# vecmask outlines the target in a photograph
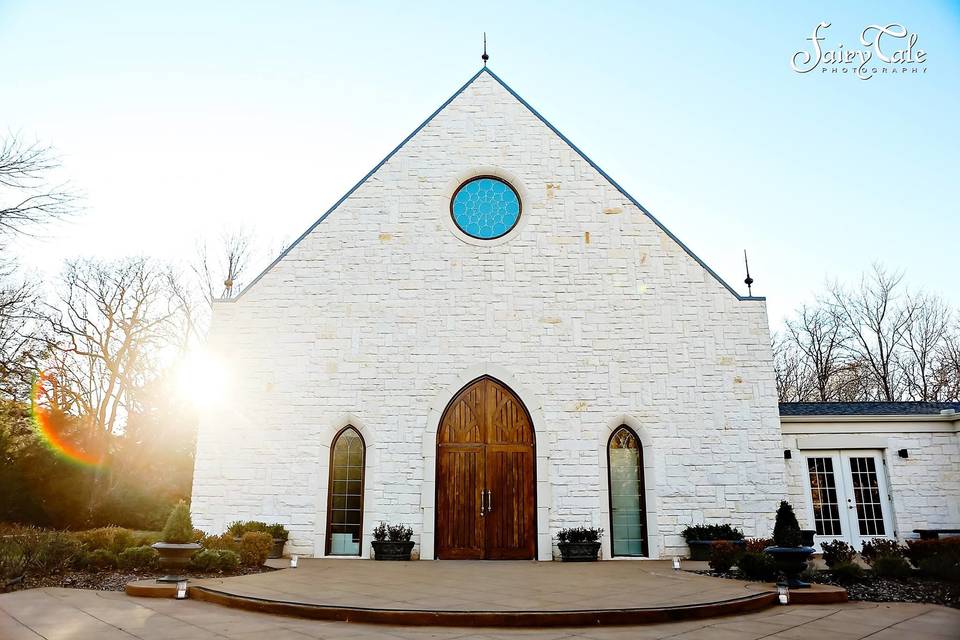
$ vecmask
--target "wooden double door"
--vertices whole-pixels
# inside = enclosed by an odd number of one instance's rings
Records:
[[[437,557],[442,559],[532,559],[536,556],[534,432],[528,412],[517,396],[503,384],[489,377],[483,377],[473,382],[458,393],[447,407],[438,430],[436,522]]]

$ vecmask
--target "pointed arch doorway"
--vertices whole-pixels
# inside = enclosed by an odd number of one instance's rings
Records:
[[[484,376],[470,383],[456,394],[443,413],[437,433],[436,495],[436,557],[442,559],[533,559],[536,553],[535,442],[532,422],[525,406],[512,390],[492,377]]]

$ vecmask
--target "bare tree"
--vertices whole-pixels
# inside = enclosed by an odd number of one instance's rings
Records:
[[[169,273],[144,259],[130,259],[112,263],[87,260],[68,263],[64,274],[57,305],[50,307],[46,320],[47,370],[56,381],[56,390],[45,397],[53,408],[82,417],[90,436],[97,434],[116,434],[120,429],[120,418],[133,408],[130,403],[132,390],[145,384],[163,368],[158,360],[170,352],[171,345],[180,346],[178,318],[183,312],[181,299],[173,294],[173,281]]]
[[[830,288],[829,304],[849,336],[848,349],[853,358],[865,364],[876,390],[875,395],[881,400],[896,401],[901,391],[900,369],[898,364],[899,348],[903,343],[913,315],[912,303],[901,291],[902,273],[891,273],[876,263],[870,275],[862,278],[859,287],[849,290],[835,283]]]
[[[909,297],[908,306],[913,309],[904,334],[904,355],[901,359],[900,366],[907,393],[912,400],[935,401],[943,399],[947,379],[937,376],[945,371],[939,360],[945,355],[951,312],[944,302],[935,296],[921,294]]]
[[[11,133],[0,142],[0,248],[4,245],[6,239],[15,234],[31,235],[38,225],[69,216],[77,210],[78,198],[63,185],[53,186],[48,183],[49,174],[59,168],[59,163],[51,147],[35,142],[28,143]]]
[[[51,187],[48,182],[49,175],[58,168],[59,164],[51,148],[37,143],[26,143],[16,135],[11,134],[0,139],[0,396],[23,400],[30,383],[32,361],[37,355],[36,331],[38,327],[35,311],[37,307],[38,295],[36,283],[18,275],[16,265],[9,255],[8,246],[15,236],[33,236],[45,224],[70,215],[77,211],[77,198],[63,187]]]
[[[800,402],[809,400],[809,379],[805,374],[805,369],[801,353],[791,335],[774,334],[772,344],[774,359],[774,370],[778,393],[778,402]]]
[[[813,393],[811,400],[824,402],[838,399],[839,393],[837,378],[843,365],[842,355],[846,345],[846,335],[843,330],[843,326],[838,317],[830,307],[818,304],[812,307],[805,305],[800,309],[795,320],[786,322],[786,327],[793,344],[798,348],[802,355],[799,361],[800,375],[810,380]]]
[[[241,229],[222,234],[219,246],[216,251],[216,257],[211,259],[206,243],[198,245],[198,259],[193,269],[200,280],[209,301],[231,299],[242,287],[241,279],[247,268],[251,259],[252,247],[251,234]]]

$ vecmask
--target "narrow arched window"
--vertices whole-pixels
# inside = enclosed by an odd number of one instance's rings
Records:
[[[347,426],[336,435],[331,447],[330,469],[328,495],[328,513],[326,551],[326,555],[360,555],[361,550],[365,455],[365,444],[359,432],[351,426]]]
[[[621,426],[612,434],[608,446],[608,465],[611,520],[611,555],[616,556],[648,556],[644,487],[642,446],[636,434],[627,426]]]

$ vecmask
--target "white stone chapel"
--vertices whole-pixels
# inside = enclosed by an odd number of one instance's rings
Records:
[[[697,522],[728,522],[751,536],[769,536],[778,501],[790,494],[807,525],[814,517],[809,490],[804,501],[805,458],[782,433],[764,298],[740,295],[487,67],[483,68],[302,235],[236,299],[216,304],[209,346],[230,372],[228,400],[200,420],[192,504],[195,525],[217,533],[238,518],[284,522],[292,533],[286,552],[317,556],[369,557],[372,528],[382,521],[412,525],[420,559],[552,559],[557,529],[576,526],[603,527],[602,558],[686,555],[681,529]]]

